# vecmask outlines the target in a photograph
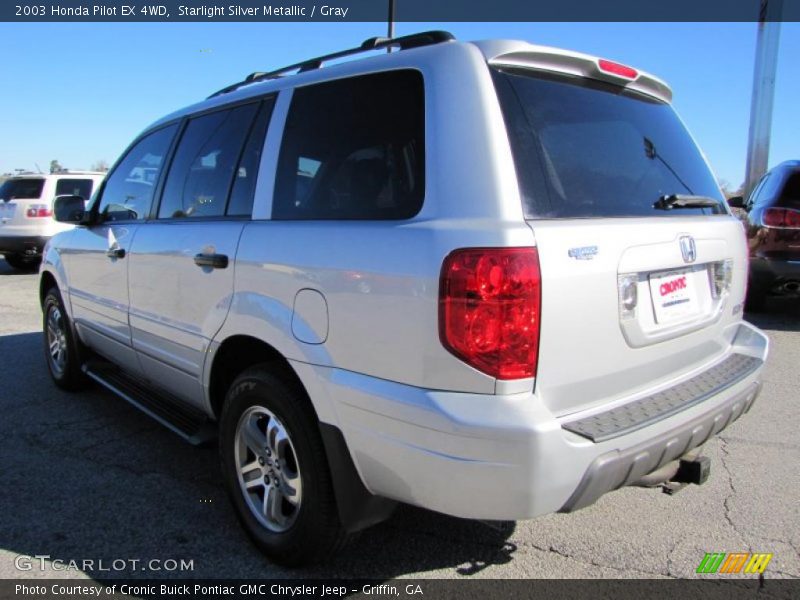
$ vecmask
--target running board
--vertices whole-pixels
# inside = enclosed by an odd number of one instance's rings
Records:
[[[82,370],[89,377],[104,387],[128,402],[191,444],[197,446],[206,444],[216,438],[216,425],[199,411],[189,406],[183,401],[172,395],[152,387],[126,374],[112,364],[104,361],[93,360],[83,365]]]

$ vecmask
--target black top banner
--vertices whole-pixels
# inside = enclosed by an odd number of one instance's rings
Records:
[[[800,0],[395,0],[394,20],[398,22],[609,22],[715,22],[800,21]],[[388,20],[389,0],[332,0],[327,4],[312,0],[293,0],[283,3],[271,3],[267,0],[62,0],[18,0],[3,2],[0,8],[0,21],[38,22],[189,22],[219,21],[226,22],[379,22]]]

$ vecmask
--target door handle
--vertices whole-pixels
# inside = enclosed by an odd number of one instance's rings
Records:
[[[121,259],[126,256],[126,252],[124,248],[116,247],[112,247],[107,250],[106,255],[110,258],[114,258]]]
[[[229,260],[227,255],[221,254],[201,254],[203,253],[195,255],[194,260],[195,264],[202,267],[206,267],[219,268],[223,269],[227,267]]]

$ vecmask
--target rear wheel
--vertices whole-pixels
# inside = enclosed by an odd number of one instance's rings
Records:
[[[81,357],[79,341],[75,339],[58,289],[54,287],[47,290],[42,307],[43,313],[44,347],[46,360],[52,379],[57,386],[66,390],[75,390],[81,388],[86,382],[86,378],[81,369]]]
[[[29,257],[18,254],[5,254],[4,257],[6,261],[12,268],[23,271],[33,271],[37,270],[41,262],[41,257]]]
[[[220,458],[225,483],[238,517],[248,536],[274,562],[289,566],[298,566],[322,561],[331,555],[346,539],[338,516],[330,473],[316,417],[302,394],[269,372],[265,366],[250,368],[237,378],[228,392],[220,423]]]

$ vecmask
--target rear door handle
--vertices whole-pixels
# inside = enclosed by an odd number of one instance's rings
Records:
[[[201,254],[203,253],[195,255],[194,260],[195,264],[202,267],[206,267],[219,268],[223,269],[227,267],[229,260],[227,255],[221,254]]]
[[[112,247],[107,250],[106,255],[110,258],[114,258],[121,259],[126,256],[126,252],[124,248],[116,247]]]

